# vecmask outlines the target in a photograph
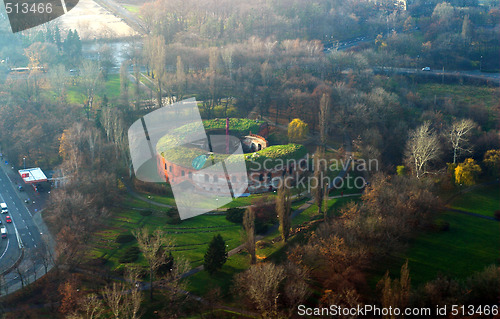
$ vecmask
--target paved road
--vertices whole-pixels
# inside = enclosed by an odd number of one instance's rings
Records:
[[[7,228],[8,238],[1,241],[0,266],[0,274],[4,275],[9,294],[22,286],[19,276],[13,268],[17,261],[19,261],[18,265],[26,279],[25,282],[32,282],[35,277],[40,277],[44,272],[44,266],[42,261],[35,252],[35,250],[45,249],[45,245],[39,225],[48,233],[41,221],[40,210],[43,201],[40,195],[36,196],[33,190],[27,188],[25,192],[19,192],[15,187],[16,184],[20,184],[21,178],[16,175],[18,171],[13,171],[11,167],[2,162],[0,166],[0,194],[3,200],[7,205],[9,212],[6,214],[1,214],[0,218]],[[23,199],[30,196],[30,204],[31,212],[27,207]],[[5,216],[10,215],[12,219],[12,224],[5,223]],[[7,291],[2,287],[2,294]]]
[[[103,7],[117,16],[121,17],[123,20],[125,22],[136,31],[141,34],[148,34],[147,28],[144,22],[133,14],[124,8],[119,4],[113,0],[93,0],[97,3]]]
[[[446,70],[443,72],[442,70],[438,70],[422,71],[421,69],[407,68],[378,67],[374,67],[374,72],[378,73],[393,74],[414,74],[422,76],[432,75],[437,77],[441,76],[452,77],[464,77],[489,81],[493,83],[500,83],[500,73],[484,73],[477,71],[460,71]]]

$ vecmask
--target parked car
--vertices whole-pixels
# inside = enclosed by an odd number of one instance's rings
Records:
[[[12,221],[11,217],[10,216],[6,216],[6,221],[7,223],[11,223]]]
[[[423,66],[422,71],[431,71],[431,68],[429,67],[424,67]]]

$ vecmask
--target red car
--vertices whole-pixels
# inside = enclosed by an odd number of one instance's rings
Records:
[[[11,217],[10,216],[6,216],[6,221],[7,223],[11,223],[12,221]]]

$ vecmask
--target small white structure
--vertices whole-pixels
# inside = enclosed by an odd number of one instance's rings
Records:
[[[38,168],[34,168],[24,169],[18,171],[21,177],[24,181],[25,183],[30,184],[43,182],[47,181],[47,177],[46,176],[41,169],[37,167]]]

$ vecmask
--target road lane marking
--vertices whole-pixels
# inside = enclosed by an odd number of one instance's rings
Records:
[[[7,240],[7,245],[5,250],[0,257],[1,260],[7,251],[9,246],[10,241],[8,237]]]

